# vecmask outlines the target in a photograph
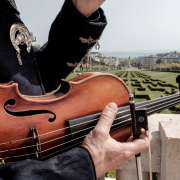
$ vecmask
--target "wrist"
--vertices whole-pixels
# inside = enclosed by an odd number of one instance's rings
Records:
[[[81,2],[83,0],[78,1],[80,0],[72,0],[73,3],[76,8],[80,13],[86,17],[88,17],[93,13],[89,11],[88,12],[87,8],[83,8],[83,6]]]
[[[94,149],[93,148],[88,146],[87,144],[83,144],[82,147],[86,149],[89,153],[93,162],[95,169],[97,179],[98,178],[102,177],[105,173],[105,171],[106,173],[105,168],[106,170],[104,160],[104,155],[102,151],[97,151],[97,149],[92,150]]]

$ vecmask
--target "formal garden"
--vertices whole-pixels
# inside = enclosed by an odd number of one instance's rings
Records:
[[[141,72],[135,71],[119,71],[121,72],[117,72],[114,74],[123,79],[123,80],[135,96],[137,102],[138,101],[151,100],[156,98],[162,96],[170,95],[178,90],[178,86],[174,83],[170,83],[166,81],[162,80],[157,77],[158,78],[152,78],[152,76],[146,74]]]
[[[142,71],[120,71],[114,73],[123,80],[129,88],[132,93],[134,94],[135,100],[136,102],[140,102],[148,100],[151,100],[156,98],[170,95],[178,91],[178,86],[176,83],[176,79],[177,73],[169,73],[171,72],[166,73],[160,72],[161,73],[156,72]],[[175,106],[177,107],[172,107],[167,110],[164,110],[163,113],[168,112],[166,113],[173,112],[180,112],[180,106]]]

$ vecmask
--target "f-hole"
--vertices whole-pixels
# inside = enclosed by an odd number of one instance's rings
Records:
[[[7,100],[4,104],[4,110],[9,114],[16,117],[34,116],[36,115],[45,114],[49,114],[49,118],[48,121],[52,123],[53,122],[56,120],[56,114],[48,110],[35,110],[19,111],[11,111],[10,108],[11,106],[15,106],[16,104],[16,100],[14,99],[11,99]]]

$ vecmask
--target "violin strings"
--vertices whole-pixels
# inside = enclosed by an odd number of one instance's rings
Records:
[[[83,143],[83,141],[81,141],[79,142],[74,144],[62,149],[63,150],[59,150],[49,154],[45,156],[43,156],[43,159],[46,159],[55,155],[61,152],[65,152],[63,151],[70,149],[79,145]]]
[[[91,123],[89,122],[94,122],[99,120],[99,116],[98,118],[90,120],[86,122],[80,123],[78,125],[74,125],[70,127],[62,128],[64,129],[63,130],[71,128],[80,126],[86,124]],[[123,113],[130,112],[129,106],[126,106],[126,110],[122,111],[119,110],[119,113],[116,114],[119,115]],[[39,135],[39,137],[41,137],[48,134],[54,133],[60,130],[62,130],[63,129],[59,129],[59,130],[57,130],[49,132],[46,134]],[[142,108],[146,106],[140,105],[142,106],[137,105],[137,108]],[[158,102],[152,102],[154,103],[149,103],[148,106],[151,105],[155,104],[156,103]],[[125,116],[122,116],[123,119]],[[165,100],[169,99],[171,98],[168,98]],[[162,102],[161,100],[160,102]],[[129,113],[128,115],[130,115]]]
[[[67,130],[71,127],[65,127],[67,128],[63,128],[52,131],[42,134],[39,135],[39,137],[45,136],[50,134],[65,130]],[[72,127],[70,128],[83,125],[88,123],[91,122],[98,120],[100,118],[95,118],[97,119],[91,119],[91,120],[80,123],[77,125],[70,126]],[[34,138],[30,137],[27,137],[29,138],[24,138],[16,140],[12,140],[10,141],[11,143],[14,142],[14,143],[16,142],[28,140],[32,140]],[[127,109],[123,111],[119,110],[120,111],[116,114],[118,115],[129,111],[128,106],[124,107]],[[4,145],[9,143],[9,141],[7,142],[1,143],[0,145]],[[154,100],[152,100],[147,102],[152,102],[154,103],[149,103],[150,106],[151,104],[155,103]],[[137,106],[140,105],[141,105],[141,104],[137,104]],[[168,96],[168,98],[172,98],[170,97]],[[143,105],[145,103],[142,104]],[[144,106],[140,106],[142,107]]]
[[[96,126],[93,126],[86,128],[79,131],[77,131],[73,133],[67,134],[67,135],[52,139],[48,141],[46,141],[42,143],[38,144],[40,145],[41,145],[41,146],[52,142],[55,141],[65,138],[70,137],[68,136],[76,135],[83,132],[94,128]],[[29,148],[36,147],[36,145],[30,145],[28,146],[20,147],[18,148],[10,149],[2,151],[0,151],[0,153],[3,153],[11,151],[15,151]],[[129,123],[130,121],[130,119],[123,121],[115,124],[111,126],[114,127],[118,125],[121,125],[121,127],[125,127],[123,126],[127,124],[124,123]],[[120,119],[121,118],[117,118],[116,120]]]
[[[40,152],[43,153],[54,149],[62,146],[66,144],[68,144],[72,142],[77,141],[77,140],[85,137],[86,135],[79,137],[71,140],[64,143],[62,143],[58,145],[52,147],[43,151]],[[13,156],[9,157],[8,156],[8,160],[10,158],[16,158],[24,156],[27,156],[25,155],[21,155],[19,156],[15,156],[11,157]],[[35,145],[31,145],[33,146],[27,146],[30,147],[35,147]],[[126,120],[127,122],[132,119],[127,119],[129,120]],[[15,149],[13,150],[8,150],[11,151],[17,150]],[[17,149],[20,150],[22,148]],[[117,126],[115,123],[114,127],[116,125]],[[94,127],[89,127],[92,128]],[[76,134],[78,133],[77,131]],[[40,144],[41,145],[44,143]],[[26,148],[28,147],[23,147]],[[32,152],[31,155],[33,154]],[[47,141],[46,143],[48,143]],[[29,153],[28,155],[30,155]]]
[[[152,100],[153,101],[150,101],[154,103],[149,103],[148,105],[155,103],[156,103],[156,102]],[[32,153],[31,154],[27,154],[27,155],[31,155],[36,153]],[[170,99],[172,96],[170,98],[169,95],[167,99]],[[121,112],[117,114],[123,113]],[[151,112],[150,110],[149,115]],[[164,100],[165,99],[161,100],[164,101]],[[124,111],[125,112],[128,110]],[[143,107],[142,105],[141,107]],[[26,137],[25,139],[27,139]],[[149,102],[149,101],[148,100],[148,102]],[[147,102],[146,101],[146,103],[147,103]],[[172,104],[172,103],[171,102],[171,104]],[[152,110],[152,112],[153,112],[153,111]],[[77,131],[77,133],[78,133],[78,132]],[[23,140],[24,140],[24,139],[23,138]],[[79,144],[79,143],[78,142],[78,144]],[[12,157],[11,156],[11,158],[12,158]]]
[[[50,148],[44,150],[38,153],[41,154],[49,151],[60,147],[70,143],[76,142],[78,140],[83,138],[83,139],[87,136],[85,135],[78,137],[66,142],[53,146]],[[36,154],[35,152],[32,153],[24,154],[13,156],[2,158],[5,160],[15,158],[20,158],[26,156],[28,156]],[[61,150],[60,148],[60,151],[64,151],[64,149],[63,147]],[[66,146],[65,148],[69,148],[71,146]],[[131,119],[126,120],[129,122],[130,122]],[[37,147],[34,145],[30,146],[33,147]],[[80,141],[81,143],[84,141]],[[10,151],[12,150],[7,150]]]
[[[180,98],[178,99],[177,100],[172,102],[173,103],[167,104],[163,107],[166,108],[166,107],[174,105],[180,101]],[[158,111],[162,109],[162,107],[156,108],[154,111],[154,106],[151,111],[147,112],[150,114],[152,114],[155,110]],[[164,103],[163,102],[163,104],[164,104]]]
[[[67,149],[70,149],[79,145],[84,141],[80,141],[80,142],[74,144],[62,149],[47,155],[47,156],[42,157],[42,159],[46,159],[46,157],[49,157],[56,153],[64,151]],[[32,155],[36,155],[35,151],[34,153],[25,154],[16,156],[12,156],[4,158],[5,162],[6,161],[9,159],[16,158],[27,157],[31,157]],[[10,162],[8,163],[12,163],[14,162]]]
[[[58,140],[60,138],[55,138]],[[70,135],[65,135],[68,136]],[[24,148],[26,147],[21,147]],[[123,118],[122,116],[121,118]],[[61,138],[63,138],[62,136]],[[53,141],[52,139],[51,141]],[[119,112],[119,114],[120,114],[120,113]],[[118,119],[119,119],[119,118],[118,117]],[[78,132],[77,131],[77,133],[78,133]],[[46,143],[46,142],[45,141],[45,143]],[[47,141],[47,143],[48,143],[48,142]]]
[[[87,124],[88,123],[93,122],[99,120],[99,116],[98,118],[92,119],[88,121],[80,123],[76,125],[73,125],[73,126],[60,129],[59,129],[52,131],[39,135],[39,137],[40,137],[51,134],[52,133],[53,133],[64,130],[68,130],[70,128],[76,127]],[[150,101],[148,101],[144,104],[145,103],[141,104],[137,104],[137,108],[141,108],[146,107],[146,105],[150,106],[158,102],[155,101],[153,100]],[[122,107],[120,107],[117,114],[118,115],[128,112],[130,112],[129,106],[125,106],[125,108],[124,106],[125,110],[121,111],[121,108],[124,108]],[[167,97],[163,97],[167,99],[160,100],[159,103],[165,100],[167,100],[173,98],[168,96]],[[147,102],[152,102],[147,104],[146,104]],[[177,97],[172,97],[175,98]],[[99,115],[100,117],[100,112]],[[172,96],[174,96],[173,94]]]
[[[47,144],[61,139],[66,138],[70,136],[75,135],[88,130],[93,128],[96,126],[92,126],[87,128],[86,128],[73,133],[68,134],[57,138],[52,139],[48,141],[46,141],[42,143],[40,143],[41,146]],[[0,153],[4,153],[10,151],[15,151],[29,148],[36,147],[36,145],[30,145],[28,146],[21,147],[19,148],[11,149],[3,151],[0,151]],[[130,121],[128,120],[124,120],[126,121],[122,121],[111,126],[114,127],[121,124],[128,122]],[[122,118],[125,118],[125,116],[127,117],[130,115],[126,115],[115,119],[115,121],[116,121]],[[152,114],[150,113],[154,111],[149,111],[148,114]],[[175,103],[174,100],[170,105]],[[165,105],[167,104],[163,103],[161,104],[165,104]],[[155,108],[154,106],[152,109]],[[156,110],[158,110],[157,107]],[[177,101],[179,100],[178,98]]]
[[[137,108],[142,108],[148,106],[146,105],[151,106],[154,104],[158,102],[159,103],[165,100],[171,99],[172,98],[176,98],[176,96],[177,94],[174,94],[173,95],[162,98],[164,99],[160,98],[162,99],[159,98],[155,100],[148,101],[142,104],[138,103],[140,104],[137,104]],[[63,128],[55,130],[56,131],[51,131],[40,135],[37,137],[41,137],[46,136],[50,134],[65,130],[67,130],[74,127],[78,127],[82,125],[88,124],[88,123],[97,121],[99,120],[99,116],[98,118],[92,119],[88,121],[77,124],[79,125],[74,125],[70,127]],[[0,144],[0,146],[3,145],[10,143],[10,142],[13,143],[21,141],[25,141],[32,140],[34,139],[32,137],[28,137],[28,138],[19,139],[17,140],[13,140],[6,142]],[[128,106],[125,107],[126,110],[122,111],[121,112],[121,108],[120,108],[118,113],[116,114],[119,115],[123,113],[131,111],[128,109],[126,109],[130,107]],[[160,99],[160,101],[157,100]],[[147,103],[150,102],[152,103]],[[178,96],[179,94],[178,92]],[[159,106],[158,104],[157,106]],[[123,119],[123,116],[122,117]]]
[[[91,129],[95,128],[95,124],[94,126],[89,126],[91,127],[85,128],[83,129],[69,134],[59,137],[52,139],[48,141],[46,141],[42,143],[41,144],[41,145],[45,145],[45,144],[49,143],[62,139],[67,138],[67,137],[75,135],[83,132]],[[130,121],[126,120],[123,120],[125,121],[122,121],[111,126],[112,128],[116,126],[118,126],[120,127],[118,128],[123,128],[121,127],[125,125],[123,124]],[[116,120],[120,119],[122,118],[118,118]],[[120,125],[122,124],[122,126],[119,126]]]
[[[80,123],[76,125],[73,125],[73,126],[60,129],[59,129],[52,131],[39,135],[39,137],[45,136],[50,134],[58,132],[58,131],[67,130],[71,128],[78,127],[82,125],[88,124],[88,123],[97,121],[99,120],[99,116],[98,118],[92,119],[88,121]],[[121,108],[119,108],[117,115],[117,116],[124,113],[129,112],[130,112],[129,106],[125,106],[125,108],[124,106],[125,110],[121,111]],[[137,108],[142,108],[146,106],[147,104],[137,104]],[[148,103],[148,107],[149,106],[153,105],[153,104],[157,103],[156,101],[152,100],[151,99],[151,103]],[[167,96],[169,97],[163,97],[167,99],[160,100],[159,103],[165,100],[171,99],[172,97],[171,97]],[[171,95],[174,96],[176,95]],[[174,98],[175,98],[177,97],[173,97]],[[100,117],[100,112],[99,115]],[[149,100],[148,102],[150,102]]]
[[[55,138],[58,140],[60,138]],[[59,137],[62,138],[64,137]],[[53,141],[55,140],[50,140]],[[123,117],[122,116],[122,118],[123,118]],[[119,119],[119,118],[118,117],[118,119]],[[78,133],[78,132],[77,131],[77,133]],[[23,148],[24,148],[24,147],[23,146]]]
[[[46,149],[40,152],[42,154],[43,153],[54,149],[65,145],[73,142],[86,137],[86,135],[82,136],[81,136],[77,138],[75,138],[71,140],[60,144],[52,147],[48,149]],[[27,154],[16,156],[6,157],[5,160],[12,158],[19,158],[25,156],[27,156],[35,154],[36,153],[29,153],[31,154]],[[131,118],[125,121],[130,122]],[[117,124],[115,124],[111,127],[116,126],[117,126]],[[89,127],[93,129],[95,126],[91,126],[93,127]],[[33,146],[37,147],[34,145],[30,146],[31,147],[35,147]],[[170,103],[172,104],[176,103],[174,102]],[[68,148],[69,148],[69,146],[65,147]],[[176,100],[179,101],[179,100],[180,99]],[[167,105],[168,104],[164,105],[167,106]],[[121,124],[123,123],[121,122],[120,122]],[[63,149],[60,150],[63,151]],[[152,109],[155,107],[151,108]],[[76,134],[78,133],[77,131]],[[41,143],[40,145],[42,145]],[[48,156],[50,156],[49,154]]]
[[[85,125],[92,122],[92,123],[98,121],[100,117],[93,119],[80,123],[76,125],[72,125],[71,127],[67,127],[59,129],[52,131],[42,134],[38,135],[38,137],[41,137],[46,136],[50,134],[56,133],[60,131],[63,131],[68,130],[75,127],[80,127],[81,125]],[[0,146],[3,145],[11,143],[11,144],[14,143],[21,141],[29,140],[33,140],[33,137],[30,137],[26,138],[15,140],[8,141],[0,144]],[[123,112],[117,113],[117,115],[121,114],[125,112],[126,112],[130,111],[128,110]],[[116,119],[115,118],[114,122],[119,119],[120,118]],[[121,118],[125,117],[126,116],[121,116]]]
[[[60,152],[64,150],[59,150],[57,151],[52,153],[47,156],[45,156],[45,158],[48,157],[46,158],[53,156],[54,154],[58,154]],[[77,144],[77,145],[81,144],[83,141],[78,143]],[[149,179],[152,180],[152,178]],[[131,120],[130,118],[129,120]],[[171,102],[171,104],[172,104],[172,103]],[[52,149],[52,148],[51,147],[51,149]],[[46,149],[46,151],[47,151],[47,150]]]

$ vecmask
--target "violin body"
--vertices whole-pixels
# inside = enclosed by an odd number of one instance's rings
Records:
[[[113,102],[117,103],[119,107],[127,105],[129,101],[129,92],[127,87],[123,81],[115,76],[109,74],[93,73],[85,73],[68,82],[63,82],[59,91],[47,95],[35,97],[27,96],[21,94],[18,89],[18,85],[15,83],[4,84],[0,85],[0,153],[0,160],[3,162],[12,162],[28,158],[32,158],[45,159],[54,155],[61,149],[65,150],[66,145],[75,145],[75,142],[80,144],[84,140],[80,138],[75,140],[72,139],[72,133],[68,123],[74,119],[99,112],[101,112],[108,103]],[[112,132],[112,136],[118,140],[124,140],[129,136],[131,132],[129,128],[124,129]]]

